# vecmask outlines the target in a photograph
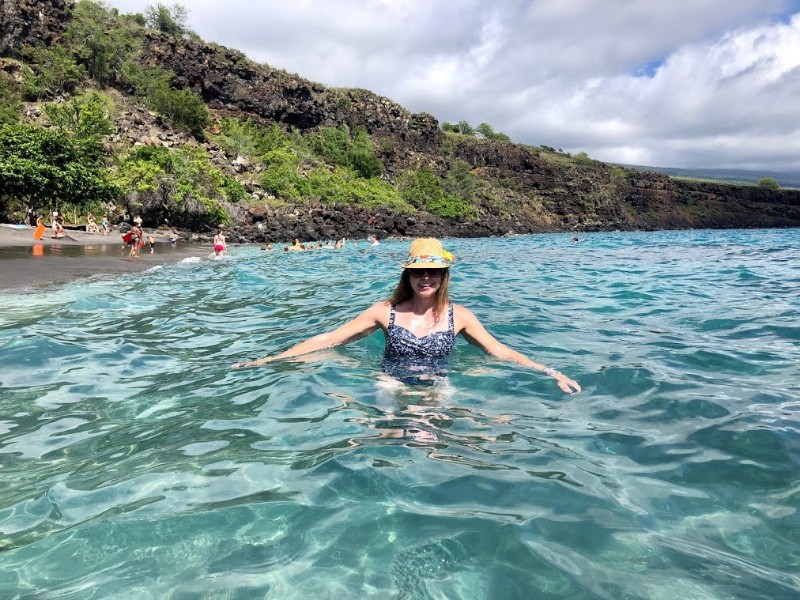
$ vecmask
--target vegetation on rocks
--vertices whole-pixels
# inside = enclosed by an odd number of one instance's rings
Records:
[[[231,240],[257,241],[367,234],[493,235],[542,231],[800,225],[800,193],[764,182],[748,187],[679,180],[598,162],[582,151],[574,156],[551,147],[517,145],[487,123],[438,123],[430,114],[412,114],[394,102],[365,90],[329,88],[246,58],[242,53],[204,42],[186,28],[188,8],[154,4],[142,14],[124,15],[96,0],[10,0],[0,8],[0,219],[21,220],[28,209],[74,213],[97,207],[117,218],[141,213],[147,226],[170,225],[204,231],[223,223],[231,225]]]

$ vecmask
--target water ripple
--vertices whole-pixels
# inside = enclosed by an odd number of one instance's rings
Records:
[[[272,254],[253,247],[234,248],[224,260],[186,262],[156,270],[5,298],[0,330],[0,593],[4,598],[51,597],[155,598],[169,597],[620,598],[787,598],[800,595],[799,422],[800,246],[796,230],[585,234],[577,245],[566,234],[445,242],[457,254],[452,293],[506,343],[576,378],[585,391],[566,397],[550,381],[523,368],[495,361],[460,341],[444,380],[428,388],[386,387],[379,377],[380,334],[304,360],[233,372],[230,363],[274,352],[345,321],[392,291],[407,244],[350,245],[340,252]]]

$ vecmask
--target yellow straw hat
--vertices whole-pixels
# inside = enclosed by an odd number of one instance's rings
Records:
[[[408,257],[403,267],[407,269],[430,268],[449,268],[456,259],[451,253],[444,249],[442,244],[438,239],[432,238],[421,238],[413,241],[410,246]]]

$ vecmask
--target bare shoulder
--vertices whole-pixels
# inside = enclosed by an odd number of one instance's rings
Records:
[[[479,323],[477,317],[467,308],[461,305],[453,304],[454,323],[455,325],[456,331],[460,331],[475,323]]]
[[[388,323],[391,305],[388,301],[380,301],[367,308],[362,314],[374,320],[382,325],[386,326]]]
[[[476,319],[475,315],[467,308],[462,305],[453,304],[454,316],[455,319],[469,320]]]

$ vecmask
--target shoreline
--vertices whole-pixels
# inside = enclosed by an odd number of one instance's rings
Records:
[[[99,276],[141,272],[160,265],[173,264],[190,257],[206,257],[213,250],[210,243],[192,239],[185,233],[167,230],[145,232],[145,237],[151,234],[156,241],[153,254],[147,244],[141,250],[139,257],[129,257],[127,248],[123,249],[122,235],[116,231],[103,235],[68,229],[64,238],[52,239],[49,227],[41,241],[33,238],[34,227],[23,227],[0,224],[0,294],[29,293],[53,286],[64,285]],[[171,237],[178,237],[178,243],[173,246],[170,242]]]
[[[38,241],[33,238],[34,226],[8,224],[2,223],[0,227],[0,248],[14,246],[32,247],[36,245],[51,246],[55,245],[66,246],[84,246],[108,244],[117,244],[122,245],[121,239],[122,235],[119,231],[113,230],[107,235],[100,233],[90,233],[77,229],[66,229],[64,238],[50,238],[51,230],[48,226],[44,236]],[[197,242],[198,238],[187,233],[176,230],[144,230],[145,240],[148,235],[154,236],[156,242],[169,243],[170,238],[175,237],[184,242]]]

